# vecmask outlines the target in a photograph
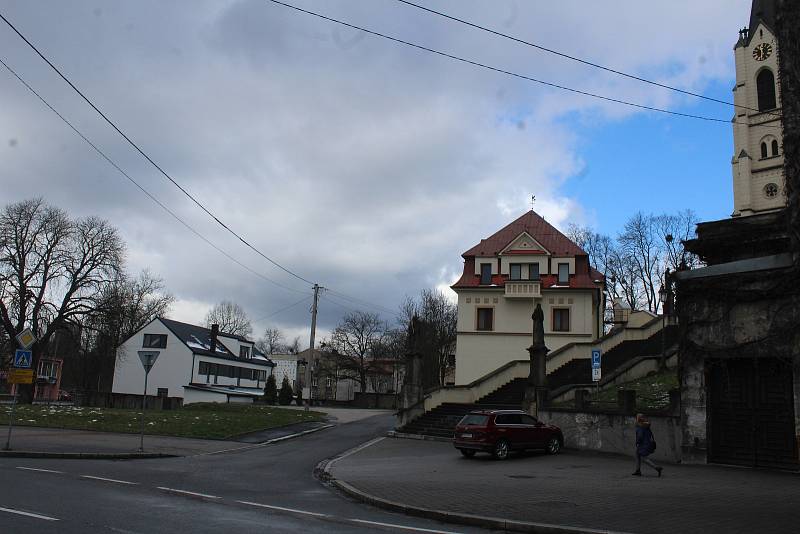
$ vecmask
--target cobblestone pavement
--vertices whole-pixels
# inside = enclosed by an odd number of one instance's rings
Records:
[[[374,496],[418,507],[516,520],[648,534],[686,532],[721,533],[747,532],[772,533],[796,532],[800,523],[800,474],[720,466],[666,464],[662,479],[645,465],[642,477],[633,477],[633,458],[567,450],[556,456],[533,453],[514,455],[504,461],[495,461],[483,453],[466,460],[449,443],[387,438],[336,462],[330,471],[334,477]]]

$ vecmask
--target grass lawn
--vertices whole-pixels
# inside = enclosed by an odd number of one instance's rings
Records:
[[[242,434],[302,422],[321,420],[324,414],[319,412],[287,409],[270,406],[246,404],[194,403],[176,410],[147,410],[145,414],[145,434],[214,439],[223,439]],[[139,433],[141,410],[115,409],[70,406],[18,405],[15,412],[15,425],[133,433]],[[7,425],[11,404],[0,405],[0,424]]]

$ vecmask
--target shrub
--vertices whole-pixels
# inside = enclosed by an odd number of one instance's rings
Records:
[[[275,404],[277,400],[278,395],[275,377],[271,374],[267,379],[264,390],[264,399],[266,403],[271,404]]]
[[[279,393],[278,397],[278,401],[280,405],[289,405],[292,400],[293,392],[287,376],[284,376],[282,384]]]

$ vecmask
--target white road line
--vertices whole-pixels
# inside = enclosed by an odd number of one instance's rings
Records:
[[[60,519],[39,514],[17,510],[6,508],[0,507],[0,511],[9,513],[31,517],[44,520],[51,521],[57,521]]]
[[[387,438],[383,437],[379,437],[374,439],[360,445],[331,460],[326,466],[325,469],[327,471],[337,462],[346,458],[360,451],[378,443]]]
[[[18,466],[15,468],[22,470],[51,473],[58,474],[63,474],[63,472],[61,471],[44,469],[25,467]]]
[[[398,529],[419,532],[439,534],[459,534],[459,533],[452,531],[435,530],[417,527],[379,522],[357,519],[348,520],[357,523],[373,525]]]
[[[205,498],[212,499],[221,499],[221,497],[200,493],[184,490],[176,489],[165,487],[157,487],[157,489],[162,490],[168,492],[188,495]]]
[[[319,513],[295,509],[282,507],[251,502],[245,501],[237,501],[238,503],[252,506],[287,512],[298,514],[307,515],[318,517],[331,517],[327,514]]]
[[[82,475],[79,477],[83,478],[101,481],[116,483],[130,485],[138,485],[138,483],[121,480],[107,478],[95,476],[86,475]]]

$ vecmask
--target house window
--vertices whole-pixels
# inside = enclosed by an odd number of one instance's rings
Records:
[[[160,397],[168,397],[168,388],[157,388],[157,396]]]
[[[332,388],[332,379],[331,377],[327,377],[326,380],[326,387],[330,388],[331,386]]]
[[[246,358],[244,359],[250,358],[250,347],[246,346],[240,346],[240,358]]]
[[[481,266],[481,274],[480,285],[490,285],[492,280],[492,265],[488,263],[482,263]]]
[[[488,331],[493,330],[493,308],[477,308],[477,330]]]
[[[522,264],[510,264],[510,278],[513,280],[521,280],[522,276]]]
[[[772,156],[778,156],[779,154],[779,145],[777,140],[772,140],[771,146],[772,150]]]
[[[567,308],[554,308],[553,311],[553,326],[552,330],[556,332],[568,332],[570,329],[570,310]]]
[[[209,375],[210,373],[210,366],[208,362],[204,362],[203,361],[199,362],[198,370],[198,374],[203,375]]]
[[[533,264],[529,264],[529,279],[532,280],[537,280],[540,278],[539,269],[539,263],[531,263]]]
[[[167,344],[167,334],[144,334],[143,348],[166,348]]]
[[[761,158],[764,159],[768,157],[768,152],[767,143],[762,141],[761,146]]]
[[[558,283],[560,284],[569,283],[569,264],[565,263],[558,263]]]
[[[774,76],[771,70],[764,68],[758,75],[756,79],[757,94],[758,100],[758,111],[764,111],[776,108],[776,97]]]

